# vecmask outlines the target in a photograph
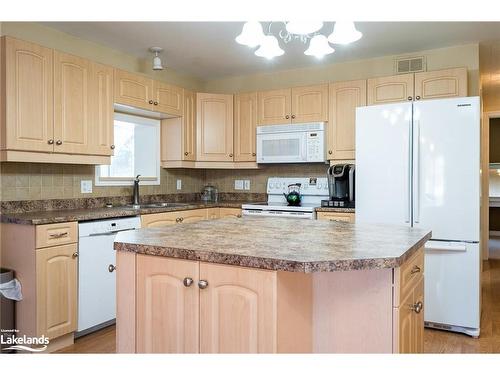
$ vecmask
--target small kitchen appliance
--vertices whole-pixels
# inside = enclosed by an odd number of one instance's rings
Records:
[[[337,164],[329,167],[327,171],[328,186],[329,192],[329,199],[321,202],[322,207],[340,207],[355,208],[355,166],[352,164]]]
[[[278,217],[302,219],[316,219],[315,208],[321,207],[321,200],[328,199],[328,183],[326,177],[269,177],[267,183],[267,190],[268,198],[267,203],[246,204],[242,205],[242,214],[245,216],[270,217]],[[297,189],[300,185],[300,201],[298,205],[290,205],[287,199],[292,193],[293,189]]]
[[[201,200],[205,203],[214,203],[218,202],[218,190],[215,186],[208,185],[203,188],[203,189],[201,193]]]

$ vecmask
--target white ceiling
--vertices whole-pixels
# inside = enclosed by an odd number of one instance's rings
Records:
[[[84,39],[90,40],[142,58],[149,57],[148,47],[157,46],[165,48],[162,54],[164,65],[181,73],[191,75],[207,80],[229,76],[250,74],[260,72],[297,68],[320,64],[327,64],[394,54],[402,54],[415,51],[483,41],[500,40],[500,22],[362,22],[355,24],[364,35],[362,39],[348,46],[337,46],[335,53],[320,60],[303,54],[305,46],[296,41],[286,45],[281,41],[281,47],[285,50],[285,54],[270,61],[258,57],[253,54],[253,49],[237,44],[233,39],[240,33],[243,23],[239,22],[51,22],[43,24]],[[333,30],[333,22],[327,22],[322,29],[327,36]],[[271,30],[276,36],[282,24],[274,22]]]

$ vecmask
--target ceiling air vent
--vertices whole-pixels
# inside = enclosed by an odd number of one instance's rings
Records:
[[[420,56],[418,57],[407,57],[397,58],[395,61],[395,69],[397,74],[402,74],[406,73],[419,72],[425,71],[426,67],[425,60],[425,56]]]

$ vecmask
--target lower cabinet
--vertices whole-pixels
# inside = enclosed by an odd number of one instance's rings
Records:
[[[141,215],[141,225],[143,228],[148,227],[153,227],[178,224],[200,221],[210,219],[208,220],[229,217],[241,218],[241,209],[237,208],[209,208],[207,209],[199,209],[180,211],[165,212],[163,213]]]
[[[317,215],[317,219],[320,220],[340,221],[345,222],[349,222],[354,223],[355,221],[355,215],[354,213],[344,212],[332,212],[328,211],[328,212],[324,211],[326,212],[318,212]]]
[[[136,295],[137,317],[136,352],[144,353],[271,353],[276,351],[276,319],[275,315],[276,295],[276,272],[158,257],[137,255],[137,288]]]

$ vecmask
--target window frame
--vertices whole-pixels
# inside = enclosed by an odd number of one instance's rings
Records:
[[[161,141],[160,143],[161,135],[161,120],[157,119],[125,113],[115,112],[113,118],[114,120],[131,122],[132,119],[134,123],[155,127],[155,136],[157,149],[155,170],[158,176],[140,176],[141,185],[160,185],[161,173]],[[129,177],[109,177],[101,176],[101,168],[105,165],[96,165],[95,170],[95,186],[133,186],[135,176]]]

